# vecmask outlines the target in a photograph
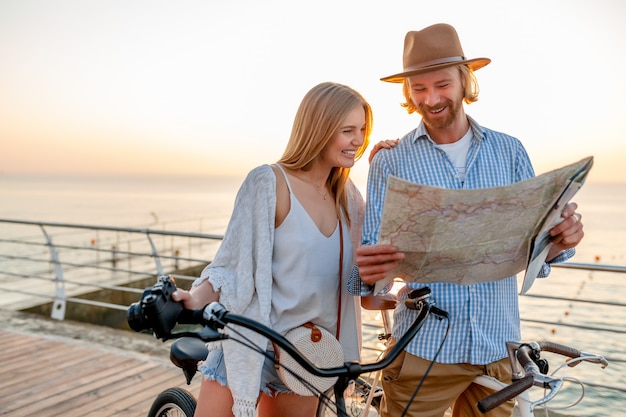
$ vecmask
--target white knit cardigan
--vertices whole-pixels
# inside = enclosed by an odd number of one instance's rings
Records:
[[[222,243],[213,260],[203,271],[193,285],[197,286],[207,278],[216,291],[220,291],[220,301],[228,311],[251,318],[269,326],[270,322],[272,282],[272,257],[276,204],[276,177],[270,165],[262,165],[252,170],[245,179],[237,195],[233,212]],[[233,412],[236,417],[254,417],[259,390],[263,360],[249,360],[254,353],[248,348],[236,342],[228,340],[222,342],[229,386],[234,400]],[[350,270],[343,271],[341,332],[340,341],[346,352],[355,352],[358,356],[361,346],[360,299],[348,293],[346,285]],[[364,201],[361,194],[350,180],[347,185],[349,210],[351,222],[350,236],[354,250],[359,245],[364,213]],[[247,329],[237,328],[264,351],[267,346],[267,339]],[[346,357],[346,360],[358,360],[358,357]],[[355,258],[352,252],[352,263]]]

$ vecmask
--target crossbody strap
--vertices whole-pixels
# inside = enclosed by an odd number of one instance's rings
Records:
[[[342,289],[343,267],[343,228],[341,219],[339,219],[340,239],[340,246],[339,269],[339,279],[338,302],[337,324],[336,337],[339,341],[340,333],[341,318],[342,296]]]

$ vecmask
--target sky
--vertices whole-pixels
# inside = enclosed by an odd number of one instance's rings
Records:
[[[286,145],[295,112],[305,92],[322,81],[345,83],[362,93],[374,110],[373,142],[400,137],[418,125],[420,116],[407,114],[401,106],[401,85],[384,83],[379,78],[401,71],[403,42],[406,32],[444,21],[456,27],[467,58],[490,57],[493,63],[476,72],[480,88],[479,101],[466,106],[466,112],[482,125],[520,138],[540,174],[592,155],[595,163],[587,181],[626,182],[626,117],[624,113],[626,48],[626,2],[620,0],[422,1],[323,0],[312,2],[266,0],[262,1],[0,0],[0,175],[29,173],[75,175],[219,175],[242,176],[257,165],[277,161]],[[366,157],[352,171],[357,179],[367,175]]]

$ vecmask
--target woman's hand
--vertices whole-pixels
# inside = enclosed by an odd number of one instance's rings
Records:
[[[185,309],[196,310],[203,309],[208,304],[214,301],[219,301],[219,293],[214,290],[212,285],[206,280],[199,285],[193,288],[189,291],[178,289],[172,294],[172,299],[175,301],[182,301]]]
[[[390,149],[396,146],[399,141],[399,139],[394,139],[396,140],[383,140],[375,144],[373,149],[371,151],[368,161],[370,164],[374,156],[379,150],[384,149]]]

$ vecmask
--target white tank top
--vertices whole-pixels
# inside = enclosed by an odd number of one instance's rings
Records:
[[[272,328],[282,334],[309,321],[324,328],[336,335],[338,306],[340,242],[338,226],[329,238],[322,233],[293,193],[288,177],[282,168],[278,165],[286,180],[290,195],[290,210],[283,222],[275,231],[272,265],[273,276],[271,322]],[[345,229],[344,236],[350,236]]]

